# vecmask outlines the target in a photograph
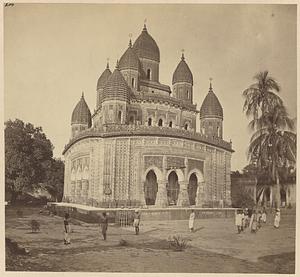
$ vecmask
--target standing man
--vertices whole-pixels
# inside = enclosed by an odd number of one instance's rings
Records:
[[[102,214],[101,225],[101,229],[104,241],[105,239],[106,241],[106,236],[108,225],[108,218],[106,212],[103,212]]]
[[[238,234],[240,234],[242,230],[242,215],[240,210],[239,209],[236,211],[235,224],[237,227]]]
[[[64,222],[64,244],[66,245],[70,244],[70,235],[71,229],[70,231],[69,215],[68,213],[65,213]]]
[[[134,216],[134,220],[133,225],[135,228],[135,232],[137,236],[139,233],[140,218],[140,214],[139,210],[135,210]]]
[[[277,209],[276,210],[274,221],[274,226],[275,228],[279,228],[280,222],[280,209],[279,208]]]
[[[194,231],[194,227],[195,213],[193,209],[192,209],[190,214],[189,221],[189,226],[190,232],[193,232]]]

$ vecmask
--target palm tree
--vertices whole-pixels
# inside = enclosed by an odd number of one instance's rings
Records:
[[[252,136],[250,141],[250,145],[248,151],[248,158],[252,161],[256,161],[259,168],[263,168],[266,169],[274,184],[275,192],[275,202],[278,208],[280,201],[280,185],[279,172],[281,168],[288,167],[290,163],[296,163],[296,134],[290,131],[294,130],[294,121],[289,117],[285,107],[281,103],[273,106],[268,106],[259,118],[255,118],[249,123],[250,127],[256,130]]]
[[[272,77],[268,76],[268,71],[263,71],[265,72],[260,72],[254,76],[255,83],[253,84],[242,93],[245,98],[245,100],[243,109],[247,116],[251,116],[255,119],[259,118],[259,114],[260,116],[276,105],[282,105],[283,103],[281,99],[277,94],[280,90],[279,84]]]

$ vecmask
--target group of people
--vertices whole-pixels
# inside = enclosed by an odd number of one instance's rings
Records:
[[[70,219],[70,217],[68,213],[65,213],[64,220],[64,244],[67,245],[71,243],[70,236],[71,231],[69,219]],[[106,212],[103,212],[101,216],[100,217],[100,223],[101,231],[103,238],[103,240],[106,240],[107,236],[108,222],[108,216]],[[135,230],[135,234],[137,235],[139,234],[140,218],[140,214],[139,210],[135,210],[134,217],[133,226]]]
[[[244,208],[246,209],[238,209],[236,213],[235,222],[235,226],[236,224],[238,234],[245,231],[245,229],[249,227],[249,229],[251,233],[255,233],[261,228],[263,224],[267,222],[267,214],[266,209],[264,206],[262,210],[252,209]],[[275,228],[279,228],[280,222],[280,210],[279,208],[275,210],[274,222],[274,226]]]

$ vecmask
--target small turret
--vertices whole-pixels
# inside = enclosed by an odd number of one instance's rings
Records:
[[[119,64],[119,68],[122,74],[130,87],[137,90],[139,89],[139,78],[140,62],[138,57],[135,51],[132,47],[131,39],[130,39],[128,48],[125,52],[120,59]]]
[[[103,90],[106,83],[108,79],[112,73],[109,68],[109,64],[107,61],[107,65],[106,68],[101,75],[98,80],[97,85],[97,94],[96,109],[98,109],[100,107],[101,99],[103,95]]]
[[[71,123],[72,133],[72,137],[76,136],[80,132],[89,128],[92,126],[91,113],[87,104],[84,98],[84,93],[82,93],[82,96],[80,100],[75,107],[72,114]]]
[[[223,138],[223,109],[217,97],[213,91],[211,81],[210,84],[209,91],[204,100],[200,109],[200,127],[201,133],[205,135],[210,136],[221,138]],[[211,78],[210,81],[212,80]]]
[[[191,103],[193,103],[193,76],[191,71],[185,60],[184,53],[182,53],[181,61],[180,61],[175,70],[173,76],[172,80],[173,88],[173,97]]]

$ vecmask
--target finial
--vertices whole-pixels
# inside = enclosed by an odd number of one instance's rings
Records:
[[[107,58],[107,64],[106,68],[109,69],[109,58]]]
[[[119,69],[119,60],[117,60],[116,65],[116,69]]]
[[[82,90],[82,98],[84,98],[84,92]]]
[[[144,20],[144,26],[143,31],[147,31],[146,25],[147,19],[146,17]]]
[[[132,43],[131,36],[132,38],[132,33],[130,33],[129,36],[130,40],[129,41],[129,48],[132,48]]]
[[[185,59],[184,54],[184,49],[181,50],[182,54],[181,59],[184,60]]]
[[[210,76],[209,81],[210,79],[210,84],[209,91],[212,91],[212,80],[213,80]]]

